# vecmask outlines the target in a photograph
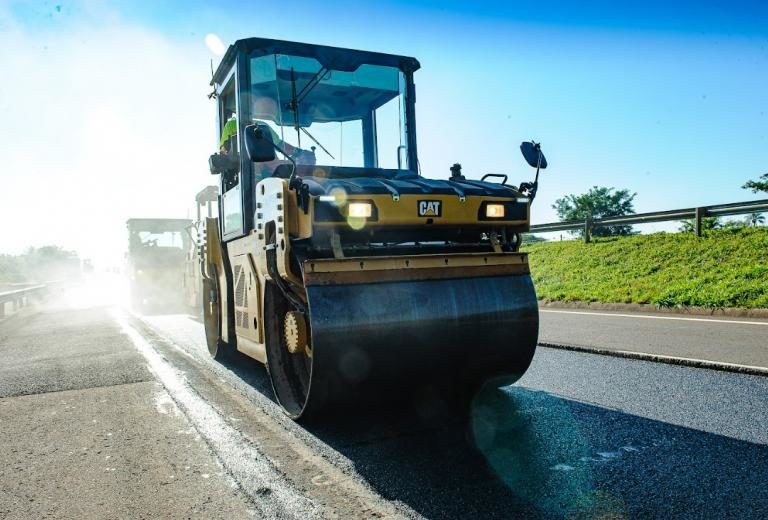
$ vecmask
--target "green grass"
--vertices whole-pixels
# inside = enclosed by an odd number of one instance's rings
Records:
[[[589,245],[577,240],[524,245],[522,250],[530,253],[531,269],[538,296],[547,300],[654,304],[667,307],[680,306],[768,308],[768,227],[716,230],[700,238],[685,233],[643,235],[598,239]]]

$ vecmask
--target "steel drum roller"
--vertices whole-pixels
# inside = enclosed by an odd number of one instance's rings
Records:
[[[312,285],[307,287],[311,354],[286,354],[287,349],[268,348],[271,363],[303,356],[309,376],[307,382],[285,375],[291,371],[282,366],[270,370],[277,398],[292,417],[298,417],[357,403],[378,402],[387,397],[409,398],[423,391],[437,388],[469,392],[489,377],[506,376],[505,382],[513,383],[526,371],[533,357],[538,337],[538,314],[537,301],[530,274],[466,278],[367,283]]]

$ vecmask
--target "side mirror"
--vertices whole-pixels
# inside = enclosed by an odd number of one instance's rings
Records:
[[[237,156],[233,154],[223,154],[217,153],[209,156],[209,170],[212,175],[225,174],[236,174],[239,170],[239,160]]]
[[[272,161],[276,159],[275,148],[275,144],[273,143],[271,133],[264,130],[262,126],[254,124],[245,127],[244,136],[246,152],[250,161],[259,163]]]
[[[520,148],[525,159],[531,167],[544,169],[547,167],[547,163],[546,159],[541,151],[540,143],[536,143],[531,141],[521,143]]]

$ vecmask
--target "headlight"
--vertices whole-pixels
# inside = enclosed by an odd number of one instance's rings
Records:
[[[505,214],[505,208],[503,204],[486,204],[486,217],[491,218],[504,218]]]
[[[314,210],[314,220],[319,223],[322,222],[335,222],[340,223],[345,222],[349,223],[353,222],[357,225],[352,227],[357,229],[369,222],[378,222],[378,212],[376,206],[372,200],[348,200],[337,197],[332,201],[318,197],[315,199]]]
[[[348,205],[348,217],[355,218],[370,218],[372,214],[372,207],[371,203],[367,202],[350,202]]]

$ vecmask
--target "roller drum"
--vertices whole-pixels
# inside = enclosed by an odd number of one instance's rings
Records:
[[[283,366],[272,366],[273,387],[281,404],[294,418],[349,406],[362,406],[392,398],[409,398],[435,391],[470,391],[488,378],[502,376],[510,383],[522,376],[532,360],[538,338],[538,310],[534,287],[529,275],[314,286],[307,287],[309,306],[312,353],[308,361],[309,382],[298,390],[276,383],[276,378],[284,378]]]

